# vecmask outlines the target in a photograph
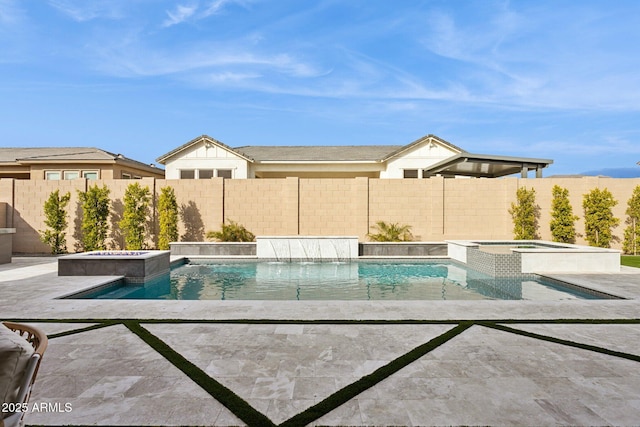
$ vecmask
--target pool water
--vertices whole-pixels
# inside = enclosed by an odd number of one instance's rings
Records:
[[[532,275],[515,278],[491,278],[454,261],[444,260],[423,262],[364,261],[341,263],[219,262],[193,260],[188,263],[172,269],[171,274],[140,285],[122,285],[84,294],[75,298],[195,300],[545,300],[596,299],[600,297],[575,289],[561,286]]]

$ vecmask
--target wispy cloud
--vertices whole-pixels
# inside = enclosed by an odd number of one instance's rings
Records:
[[[202,2],[194,2],[178,5],[172,11],[165,11],[168,17],[162,24],[163,27],[169,27],[183,23],[192,20],[198,20],[207,18],[220,13],[226,5],[233,3],[242,4],[239,0],[212,0],[214,1]]]
[[[94,0],[90,1],[80,0],[47,0],[50,5],[74,20],[80,22],[90,21],[97,18],[118,19],[123,18],[123,12],[129,2],[124,0]]]
[[[185,21],[190,18],[194,14],[198,7],[197,5],[179,5],[172,11],[167,11],[166,13],[168,17],[163,23],[163,27],[167,27],[179,24]]]

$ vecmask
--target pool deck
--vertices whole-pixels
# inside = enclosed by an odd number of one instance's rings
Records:
[[[197,425],[214,426],[264,424],[247,418],[238,407],[226,408],[212,383],[220,384],[240,398],[246,406],[276,425],[289,420],[289,425],[639,425],[640,414],[640,269],[623,267],[620,274],[552,274],[557,278],[626,298],[622,300],[524,301],[204,301],[66,300],[55,299],[103,282],[109,277],[58,277],[56,258],[14,257],[11,264],[0,265],[0,312],[3,320],[16,320],[38,326],[51,336],[31,399],[31,404],[63,404],[41,412],[30,411],[25,418],[27,425]],[[185,373],[176,362],[143,339],[139,329],[168,346],[170,353],[185,359],[212,381],[197,380],[192,371]],[[364,390],[353,388],[372,372],[377,379]],[[313,417],[307,409],[321,403]],[[402,356],[419,353],[411,362]],[[340,395],[344,404],[328,399]]]

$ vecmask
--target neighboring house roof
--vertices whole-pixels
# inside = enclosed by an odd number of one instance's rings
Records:
[[[483,177],[496,177],[509,175],[520,172],[524,169],[532,170],[546,167],[554,161],[547,159],[540,159],[474,154],[469,153],[457,146],[434,135],[430,134],[405,145],[311,146],[244,146],[233,148],[222,143],[206,135],[200,136],[156,159],[159,163],[164,164],[173,157],[186,150],[201,143],[218,146],[252,163],[320,163],[324,162],[357,163],[381,163],[402,155],[406,152],[421,144],[430,143],[443,146],[453,152],[452,156],[425,169],[428,174],[461,175]]]
[[[267,162],[271,161],[282,162],[290,161],[295,162],[318,162],[327,161],[332,162],[336,161],[345,162],[352,161],[356,162],[361,161],[368,162],[379,161],[385,157],[391,152],[396,150],[401,146],[389,145],[381,146],[247,146],[235,148],[235,151],[242,153],[258,162]]]
[[[17,148],[13,147],[5,148],[0,148],[0,163],[26,164],[43,163],[108,163],[120,162],[131,165],[141,169],[153,170],[154,174],[163,170],[153,166],[128,158],[120,154],[116,154],[100,149],[92,147],[39,147]]]
[[[406,145],[356,145],[334,146],[243,146],[233,148],[207,135],[200,136],[157,158],[158,162],[162,164],[175,155],[202,142],[219,146],[251,162],[284,162],[288,161],[295,162],[333,162],[337,161],[344,162],[379,162],[388,160],[430,139],[434,140],[456,152],[463,152],[464,150],[434,135],[430,134]]]

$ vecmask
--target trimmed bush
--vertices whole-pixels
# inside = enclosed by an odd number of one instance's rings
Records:
[[[221,224],[221,231],[210,231],[206,233],[206,238],[216,240],[222,242],[250,242],[255,240],[255,235],[249,231],[243,226],[229,219],[227,224]]]
[[[375,225],[371,226],[378,233],[368,233],[367,236],[371,241],[380,242],[390,242],[413,241],[413,236],[411,233],[411,225],[402,225],[398,223],[388,223],[384,221],[377,221]]]

